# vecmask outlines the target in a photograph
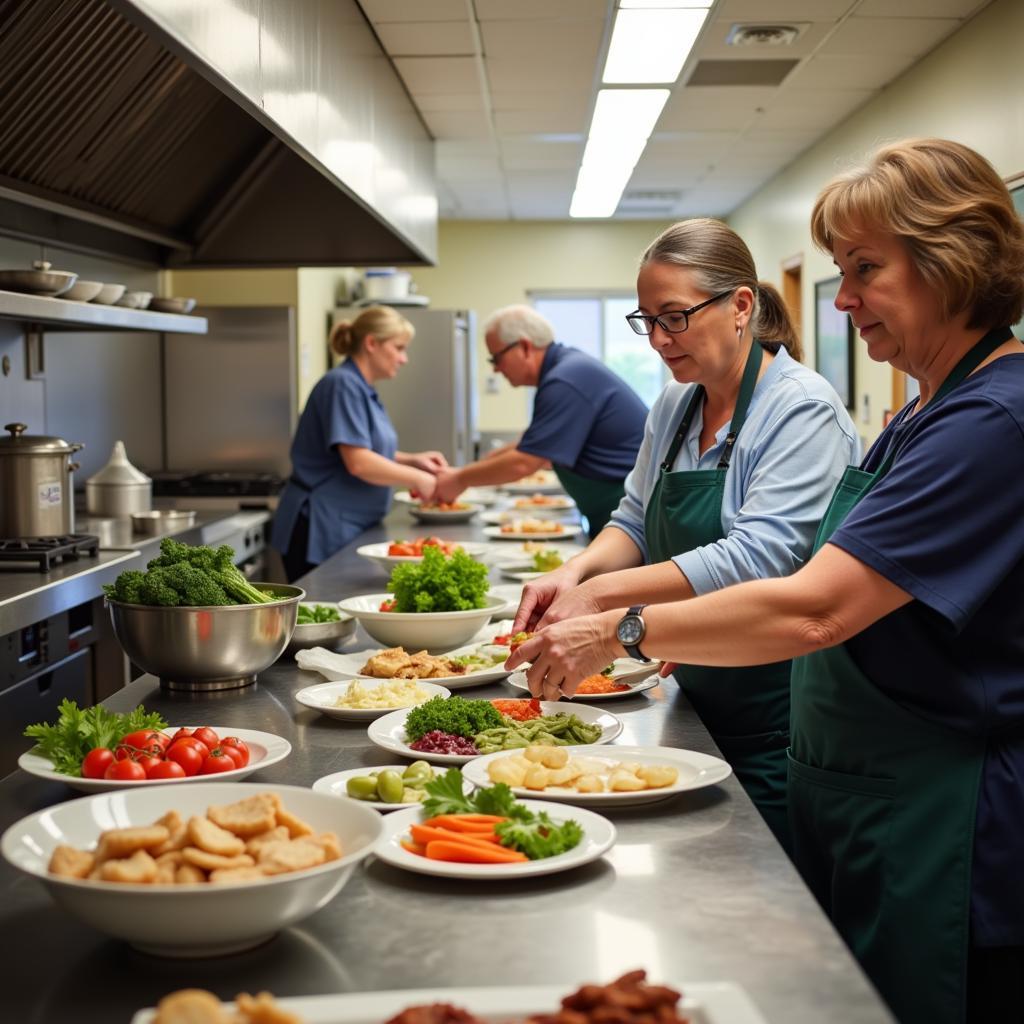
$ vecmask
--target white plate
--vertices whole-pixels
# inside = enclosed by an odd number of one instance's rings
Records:
[[[391,542],[383,542],[364,545],[357,548],[357,554],[369,559],[386,568],[390,569],[399,564],[412,563],[418,563],[422,561],[422,556],[394,556],[387,553]],[[488,544],[458,541],[458,545],[464,550],[466,554],[478,561],[482,561],[489,549]]]
[[[237,782],[257,771],[278,763],[289,755],[292,748],[288,741],[272,733],[207,724],[222,738],[233,736],[245,741],[250,753],[250,760],[247,766],[214,775],[199,775],[176,779],[128,781],[77,778],[54,771],[50,760],[28,752],[22,754],[17,765],[28,773],[47,780],[64,782],[77,791],[89,793],[119,789],[135,789],[150,786],[218,781]],[[195,729],[195,725],[176,725],[160,731],[172,735],[181,728]]]
[[[629,689],[605,694],[582,694],[571,697],[563,697],[562,700],[574,703],[578,701],[586,702],[607,700],[627,697],[653,689],[659,685],[662,679],[656,674],[657,665],[645,665],[632,659],[622,658],[615,661],[611,679],[629,684]],[[507,682],[517,689],[529,692],[525,671],[518,671],[508,676]]]
[[[467,502],[468,508],[447,510],[423,508],[417,505],[410,505],[408,510],[413,517],[424,523],[465,523],[482,510],[482,505]]]
[[[517,570],[514,565],[509,567],[500,567],[499,570],[501,575],[506,578],[517,581],[521,583],[526,583],[538,579],[548,573],[531,570]]]
[[[505,1021],[511,1016],[522,1019],[534,1014],[555,1014],[561,1006],[561,1000],[580,986],[570,985],[469,988],[463,987],[338,994],[282,998],[275,1001],[284,1009],[298,1016],[308,1024],[378,1024],[396,1015],[407,1007],[443,1003],[458,1005],[489,1021]],[[669,982],[670,986],[684,993],[678,1009],[696,1024],[768,1024],[744,989],[731,982]],[[154,1024],[155,1010],[147,1009],[136,1012],[130,1024]],[[224,1004],[226,1011],[234,1011],[234,1004]]]
[[[499,525],[519,519],[530,518],[548,521],[561,522],[567,525],[577,521],[576,517],[569,516],[566,510],[548,510],[544,509],[530,510],[513,510],[507,509],[503,511],[484,511],[479,517],[482,522],[489,525]]]
[[[483,528],[483,532],[488,538],[510,541],[541,541],[564,540],[572,539],[581,533],[581,527],[577,524],[563,524],[561,531],[557,532],[552,531],[524,533],[503,531],[500,526],[487,526]]]
[[[540,503],[535,503],[530,500],[532,496],[518,497],[513,500],[512,508],[518,512],[522,513],[563,511],[575,509],[576,505],[575,501],[567,495],[563,494],[554,495],[536,492],[542,499]]]
[[[370,721],[389,713],[396,708],[383,708],[361,709],[340,707],[334,702],[340,697],[344,696],[353,680],[347,679],[339,681],[318,684],[303,688],[295,694],[295,699],[301,704],[332,718],[355,721]],[[451,695],[449,689],[426,680],[416,680],[417,684],[429,694],[421,703],[436,696],[447,697]],[[374,689],[393,680],[373,678],[360,678],[359,682],[368,689]]]
[[[481,865],[430,860],[401,848],[400,841],[407,837],[410,826],[422,820],[422,808],[414,807],[389,816],[384,823],[384,830],[373,853],[384,862],[413,872],[444,877],[470,879],[504,879],[552,874],[587,864],[601,857],[614,843],[616,836],[615,826],[597,813],[575,806],[553,806],[549,803],[533,800],[521,800],[522,805],[535,812],[546,811],[554,821],[576,820],[585,833],[578,846],[564,854],[523,863]]]
[[[366,776],[373,772],[379,772],[388,769],[396,770],[401,774],[409,765],[388,764],[390,765],[376,765],[340,771],[317,779],[312,786],[313,791],[350,799],[347,794],[347,783],[349,778]],[[422,806],[419,802],[389,803],[378,801],[357,800],[358,803],[382,812],[386,812]],[[471,783],[464,781],[463,789],[468,795],[474,788]],[[444,772],[435,768],[435,778]]]
[[[430,683],[449,690],[461,689],[496,681],[508,676],[508,671],[500,663],[490,668],[457,676],[441,677],[420,682]],[[369,658],[380,653],[380,649],[370,649],[362,651],[340,655],[333,662],[340,670],[340,674],[363,680],[379,680],[379,678],[363,674],[361,670]],[[456,656],[477,653],[481,644],[475,643],[444,652],[441,656]]]
[[[570,787],[549,787],[542,791],[531,790],[515,786],[512,791],[519,797],[528,797],[577,805],[610,807],[651,803],[671,798],[683,792],[716,784],[727,778],[732,772],[730,765],[721,759],[695,751],[665,747],[601,746],[564,747],[572,757],[582,757],[603,762],[610,768],[617,762],[637,762],[654,765],[669,765],[678,769],[679,777],[673,786],[630,792],[581,793]],[[487,773],[487,766],[495,760],[522,752],[513,750],[484,755],[469,762],[462,770],[465,778],[482,789],[493,785]]]
[[[462,765],[482,755],[462,755],[426,752],[413,749],[405,740],[405,721],[410,709],[400,709],[372,722],[367,731],[368,738],[382,748],[412,759],[421,759],[432,763],[452,765]],[[543,715],[563,714],[574,714],[585,723],[602,725],[603,734],[595,745],[610,743],[623,731],[623,723],[618,717],[603,710],[582,705],[573,705],[571,709],[559,702],[541,701],[540,705]]]
[[[529,495],[535,493],[565,493],[554,470],[540,470],[535,473],[511,483],[500,485],[500,489],[508,493]]]
[[[494,487],[483,486],[481,487],[469,487],[460,494],[458,500],[468,503],[483,505],[492,505],[498,500],[498,489]],[[421,498],[413,498],[408,490],[401,490],[394,493],[394,500],[401,503],[419,505]]]

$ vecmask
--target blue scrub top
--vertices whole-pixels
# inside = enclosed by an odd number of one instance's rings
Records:
[[[291,450],[292,475],[282,495],[275,517],[271,544],[280,551],[287,552],[295,524],[304,509],[309,518],[309,538],[305,561],[318,565],[386,515],[391,500],[391,487],[370,484],[349,473],[335,447],[340,444],[366,448],[392,460],[397,450],[397,434],[375,389],[368,383],[352,360],[347,360],[324,375],[313,388],[298,423]]]
[[[640,398],[625,381],[598,360],[580,350],[552,342],[546,350],[540,371],[531,423],[517,445],[518,450],[551,461],[554,465],[564,467],[588,479],[622,481],[633,467],[642,441],[648,410]]]
[[[889,614],[847,642],[846,647],[860,668],[884,693],[917,714],[955,730],[988,738],[976,818],[971,901],[971,942],[980,946],[1024,946],[1024,889],[1020,876],[1024,856],[1024,487],[1024,355],[1010,355],[976,371],[943,400],[907,418],[910,405],[897,416],[868,453],[863,469],[875,470],[892,444],[900,449],[887,475],[860,501],[829,540],[912,595],[914,601]]]

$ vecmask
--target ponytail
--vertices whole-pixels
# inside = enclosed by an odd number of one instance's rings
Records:
[[[772,284],[762,281],[757,282],[757,304],[756,318],[753,327],[753,336],[770,351],[777,352],[780,347],[784,347],[792,358],[802,362],[803,358],[802,346],[794,323],[780,293]]]
[[[365,337],[372,334],[378,341],[384,341],[394,337],[405,336],[411,340],[415,333],[413,325],[403,316],[391,307],[376,305],[367,308],[353,321],[339,321],[332,329],[329,340],[330,346],[337,355],[344,357],[350,357],[361,351]]]

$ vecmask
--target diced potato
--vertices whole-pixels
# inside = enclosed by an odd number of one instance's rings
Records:
[[[569,753],[564,747],[546,746],[541,748],[542,751],[540,761],[545,767],[553,769],[559,769],[563,768],[567,765],[569,758]]]
[[[517,759],[510,757],[496,759],[487,765],[487,773],[491,783],[503,782],[513,788],[522,787],[528,770],[513,762]]]
[[[549,783],[550,772],[541,765],[535,764],[526,772],[524,783],[525,788],[533,790],[541,791],[545,789]]]
[[[648,788],[661,788],[673,785],[678,779],[678,769],[669,765],[644,765],[636,773],[639,778],[645,782]]]
[[[590,774],[580,776],[575,780],[574,785],[575,789],[581,793],[599,793],[604,792],[605,788],[604,783],[601,777],[597,775]]]
[[[645,782],[632,773],[621,769],[617,769],[611,773],[609,781],[609,789],[613,792],[630,792],[641,791],[648,787]]]

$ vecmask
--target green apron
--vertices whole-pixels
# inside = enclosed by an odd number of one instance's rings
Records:
[[[985,737],[957,732],[922,717],[888,697],[861,672],[844,644],[795,659],[792,676],[792,748],[790,754],[790,814],[795,861],[807,883],[901,1024],[957,1024],[965,1019],[972,858],[977,801],[986,749]],[[814,544],[818,551],[861,498],[887,473],[898,450],[893,443],[876,472],[847,469],[835,492]],[[932,400],[938,403],[1011,334],[1007,328],[989,332],[958,364]]]
[[[624,481],[611,481],[586,478],[564,467],[553,465],[554,471],[566,493],[575,501],[581,514],[587,517],[589,525],[589,535],[592,540],[605,526],[624,495]]]
[[[680,686],[779,842],[789,850],[786,801],[789,716],[790,661],[765,665],[731,668],[681,665],[675,674]],[[749,354],[721,460],[715,470],[670,471],[705,395],[704,389],[698,385],[685,410],[679,428],[660,467],[660,474],[645,512],[645,537],[651,563],[666,561],[676,555],[723,539],[722,502],[732,451],[745,419],[762,360],[762,346],[755,341]]]

